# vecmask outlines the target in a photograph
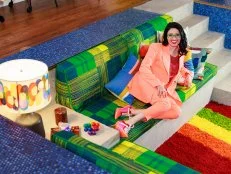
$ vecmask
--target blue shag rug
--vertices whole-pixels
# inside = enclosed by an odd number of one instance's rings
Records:
[[[73,173],[86,173],[105,174],[109,173],[94,164],[73,153],[62,148],[57,146],[57,145],[46,140],[44,138],[37,134],[24,127],[22,127],[0,115],[0,135],[1,139],[0,144],[1,147],[0,152],[0,165],[1,173],[10,174],[16,174],[43,173],[47,174],[60,173],[64,174]]]

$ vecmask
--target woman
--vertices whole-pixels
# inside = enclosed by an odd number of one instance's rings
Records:
[[[187,52],[187,41],[185,33],[181,25],[175,22],[170,22],[166,27],[163,36],[163,43],[155,43],[151,44],[138,72],[135,75],[128,85],[130,93],[135,97],[141,101],[145,103],[149,103],[152,105],[146,109],[135,109],[130,106],[123,108],[116,109],[115,118],[118,118],[122,113],[126,112],[133,116],[129,120],[123,121],[117,121],[115,127],[120,133],[120,137],[128,137],[128,133],[129,131],[135,123],[141,120],[158,119],[172,119],[176,118],[180,115],[182,103],[175,90],[178,80],[183,78],[185,79],[182,85],[186,87],[190,87],[192,83],[193,76],[193,72],[188,70],[184,66],[184,59]]]

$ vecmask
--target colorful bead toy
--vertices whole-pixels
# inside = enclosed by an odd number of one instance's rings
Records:
[[[96,135],[96,133],[99,129],[100,125],[98,122],[94,122],[94,121],[90,123],[86,123],[82,126],[84,126],[84,131],[88,133],[90,135]]]

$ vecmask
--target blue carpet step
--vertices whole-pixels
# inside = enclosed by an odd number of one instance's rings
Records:
[[[218,32],[226,34],[225,35],[225,40],[224,47],[230,49],[231,49],[231,2],[229,1],[208,0],[199,0],[194,2],[194,13],[197,14],[207,16],[209,16],[209,30]]]

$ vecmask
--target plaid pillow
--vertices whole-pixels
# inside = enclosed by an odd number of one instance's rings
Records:
[[[204,69],[205,63],[207,59],[209,53],[210,54],[212,50],[213,49],[205,48],[195,48],[191,47],[190,49],[192,52],[192,58],[194,69],[194,79],[196,79],[203,80],[204,74]]]
[[[128,104],[132,104],[134,100],[134,97],[129,93],[127,85],[132,78],[134,74],[138,71],[140,65],[140,61],[132,54],[130,54],[125,64],[119,72],[115,77],[115,78],[105,85],[105,88],[111,92],[114,95],[121,100],[122,100],[128,103]]]

